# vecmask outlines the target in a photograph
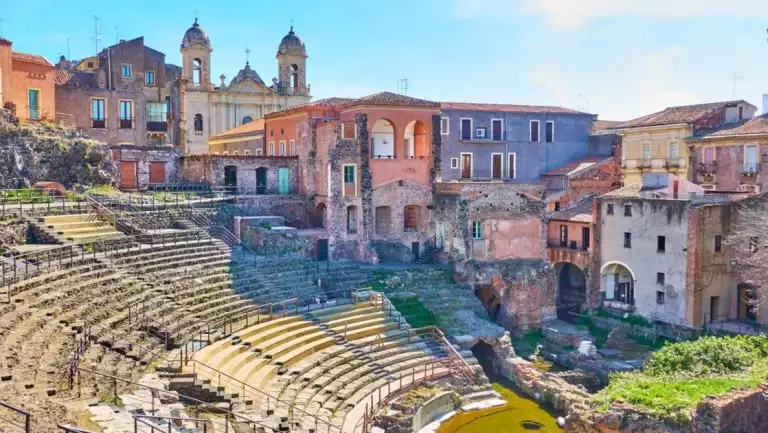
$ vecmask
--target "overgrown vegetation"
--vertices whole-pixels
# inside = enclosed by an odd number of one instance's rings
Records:
[[[652,327],[652,324],[645,318],[641,316],[637,315],[627,314],[626,316],[620,315],[615,314],[607,311],[602,308],[598,308],[593,311],[596,316],[614,319],[632,325],[640,326],[645,327]]]
[[[86,193],[94,195],[102,195],[113,196],[121,194],[120,190],[115,187],[111,185],[96,185],[94,186],[90,186],[86,188]]]
[[[579,326],[587,329],[592,337],[593,337],[595,346],[599,348],[603,347],[603,346],[607,340],[608,335],[610,331],[603,329],[599,327],[588,317],[583,316],[579,318]]]
[[[525,334],[520,338],[516,338],[511,341],[516,354],[524,358],[529,358],[536,352],[537,348],[543,339],[543,336],[539,330],[534,330]]]
[[[110,404],[120,408],[124,407],[124,404],[121,398],[114,395],[115,394],[109,393],[102,393],[99,397],[99,401]]]
[[[403,316],[411,326],[417,328],[429,326],[436,326],[436,320],[434,314],[428,310],[418,298],[412,298],[406,299],[394,298],[390,300],[394,306]]]
[[[768,339],[764,336],[738,336],[734,337],[704,337],[695,341],[669,344],[653,354],[642,372],[621,373],[612,375],[608,386],[595,396],[595,401],[600,409],[607,409],[613,402],[626,402],[644,409],[665,419],[677,422],[684,422],[690,419],[694,407],[703,397],[721,395],[733,389],[747,387],[756,387],[768,378]]]

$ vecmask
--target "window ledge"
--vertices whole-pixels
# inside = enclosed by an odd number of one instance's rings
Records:
[[[458,141],[462,143],[475,144],[504,144],[506,140],[502,140],[480,139],[461,139]]]

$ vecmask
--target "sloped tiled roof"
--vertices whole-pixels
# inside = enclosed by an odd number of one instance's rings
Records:
[[[308,108],[324,106],[335,107],[341,106],[354,100],[350,98],[332,97],[321,99],[307,103],[298,105],[274,112],[268,114],[264,116],[266,119],[279,117],[304,111]]]
[[[583,198],[567,207],[568,208],[555,212],[550,215],[549,219],[554,220],[580,222],[585,222],[589,223],[593,222],[592,205],[595,196],[589,196]]]
[[[45,57],[39,55],[17,52],[12,52],[12,60],[17,61],[47,66],[54,67]]]
[[[643,188],[642,184],[630,184],[623,187],[609,192],[604,194],[603,197],[629,198],[638,198],[641,196],[640,193]]]
[[[263,133],[265,124],[264,119],[257,119],[247,123],[209,137],[209,140],[219,140],[252,135],[256,135],[260,132]]]
[[[695,138],[712,138],[732,136],[738,136],[761,135],[768,134],[768,113],[754,118],[736,123],[727,124],[714,128],[707,129],[697,132]]]
[[[58,86],[71,87],[92,88],[96,87],[96,81],[95,74],[93,73],[71,69],[60,69],[56,68],[54,72],[54,83]]]
[[[620,129],[638,127],[691,123],[712,112],[722,108],[729,104],[744,103],[747,101],[739,100],[737,101],[725,101],[701,104],[683,106],[669,107],[661,111],[613,125],[610,129]]]
[[[544,173],[543,176],[573,176],[611,159],[611,157],[603,156],[591,156],[570,162]]]
[[[617,125],[623,123],[623,121],[602,120],[598,120],[594,122],[594,130],[599,132],[603,132],[609,129],[613,128]]]
[[[440,108],[440,103],[416,98],[405,95],[385,91],[360,98],[349,102],[343,105],[343,107],[348,107],[360,105],[394,106],[425,107],[436,108]]]
[[[441,109],[448,110],[486,111],[493,112],[526,113],[541,113],[564,114],[591,115],[588,113],[582,112],[575,110],[562,107],[550,106],[521,105],[509,104],[472,103],[464,102],[440,102]]]

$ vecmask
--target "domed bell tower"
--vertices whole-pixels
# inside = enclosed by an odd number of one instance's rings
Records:
[[[292,25],[289,32],[283,39],[279,46],[276,58],[278,62],[278,90],[279,94],[305,96],[309,96],[309,87],[306,82],[306,63],[307,55],[305,45],[295,33]]]
[[[207,90],[213,90],[210,70],[212,46],[206,33],[195,18],[194,24],[186,31],[181,44],[182,64],[182,75],[187,81],[189,87],[193,89],[196,88]]]

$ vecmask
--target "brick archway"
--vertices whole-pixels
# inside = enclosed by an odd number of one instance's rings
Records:
[[[557,295],[556,300],[557,314],[558,318],[570,323],[576,323],[579,315],[583,312],[587,304],[587,292],[588,270],[584,270],[575,264],[570,262],[559,262],[554,264],[555,270],[557,274]]]

